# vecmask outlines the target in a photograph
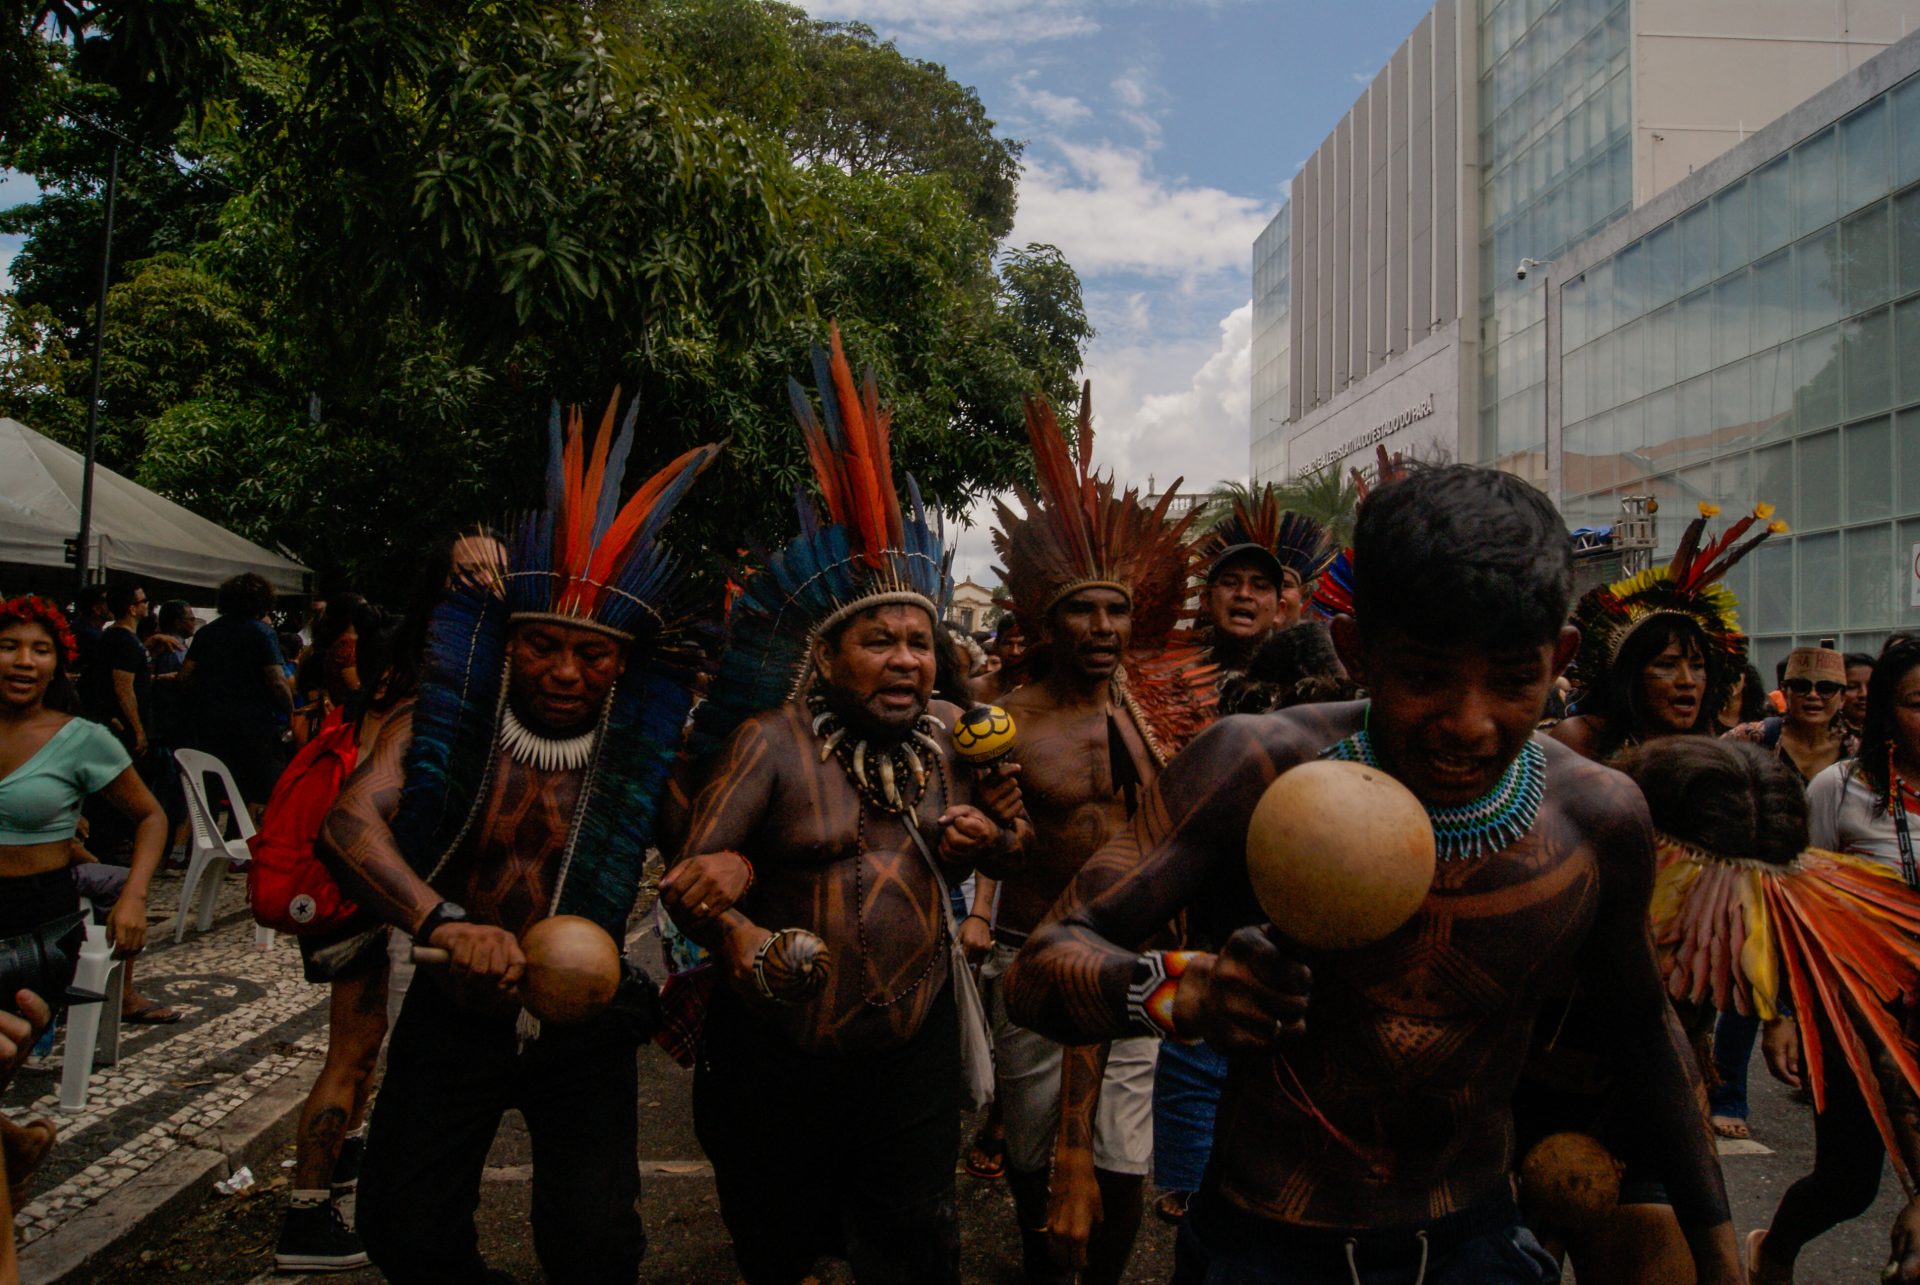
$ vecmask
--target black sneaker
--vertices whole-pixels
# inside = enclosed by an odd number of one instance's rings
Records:
[[[349,1228],[356,1227],[357,1189],[361,1165],[365,1150],[365,1138],[354,1134],[344,1140],[334,1168],[330,1185],[332,1202]]]
[[[350,1229],[331,1203],[288,1208],[275,1253],[275,1269],[284,1273],[311,1273],[344,1271],[366,1266],[369,1260],[358,1235]]]

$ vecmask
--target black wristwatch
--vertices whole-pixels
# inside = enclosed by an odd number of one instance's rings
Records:
[[[433,932],[444,924],[469,922],[468,912],[461,906],[448,900],[443,900],[430,910],[414,936],[414,943],[419,946],[429,946]]]

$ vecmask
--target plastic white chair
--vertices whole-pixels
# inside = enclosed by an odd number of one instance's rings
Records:
[[[66,1033],[58,1095],[59,1107],[67,1112],[86,1108],[91,1072],[96,1064],[113,1065],[119,1058],[124,970],[123,961],[114,959],[106,927],[96,922],[93,905],[83,897],[79,905],[85,914],[84,933],[73,984],[74,989],[105,994],[104,1002],[77,1004],[67,1009],[64,1019]]]
[[[198,891],[198,905],[194,923],[197,932],[210,931],[223,878],[232,864],[251,859],[247,841],[255,832],[246,804],[227,766],[214,756],[188,748],[173,751],[182,773],[182,782],[188,805],[192,844],[175,925],[174,942],[183,940],[190,908]],[[217,776],[223,784],[237,838],[227,839],[206,791],[206,777]],[[274,942],[273,930],[256,925],[254,946],[265,950]]]

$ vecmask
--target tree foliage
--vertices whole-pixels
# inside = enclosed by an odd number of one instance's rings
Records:
[[[730,444],[676,521],[683,547],[726,550],[783,537],[805,466],[784,388],[836,317],[856,360],[874,364],[896,408],[896,456],[950,510],[1025,474],[1020,394],[1038,389],[1065,400],[1090,334],[1075,273],[1051,246],[1008,247],[1019,146],[996,136],[975,94],[860,28],[824,23],[765,0],[629,0],[593,6],[519,0],[466,8],[432,0],[297,1],[243,11],[230,0],[104,0],[88,10],[35,2],[22,22],[50,22],[61,38],[10,30],[0,60],[30,52],[38,104],[22,119],[0,118],[0,162],[36,175],[42,198],[0,217],[28,240],[14,263],[15,296],[0,296],[0,409],[70,441],[83,417],[107,155],[119,143],[121,169],[103,370],[103,459],[194,508],[376,592],[393,592],[425,542],[455,524],[534,500],[548,399],[601,404],[617,383],[643,406],[637,469],[701,440]]]

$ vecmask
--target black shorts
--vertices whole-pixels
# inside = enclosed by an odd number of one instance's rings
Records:
[[[390,928],[383,924],[372,925],[356,924],[335,932],[297,936],[305,981],[315,984],[327,984],[363,977],[386,965]]]

